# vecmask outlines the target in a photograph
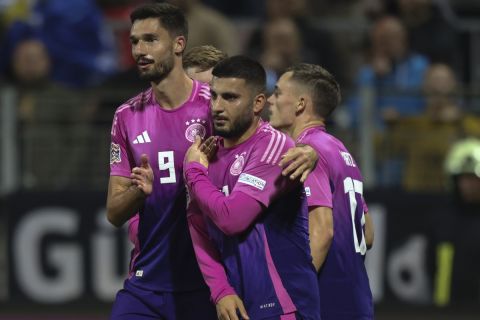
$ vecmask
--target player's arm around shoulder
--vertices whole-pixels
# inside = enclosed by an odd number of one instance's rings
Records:
[[[130,178],[119,176],[111,176],[109,182],[107,200],[107,217],[108,221],[117,227],[121,226],[137,212],[143,205],[145,198],[149,196],[152,192],[153,184],[153,171],[149,163],[146,155],[142,155],[140,167],[133,168]]]
[[[305,182],[309,174],[314,170],[319,157],[316,150],[311,146],[307,144],[302,144],[300,143],[288,149],[286,153],[281,156],[281,160],[279,164],[283,169],[282,175],[286,176],[290,176],[290,179],[295,179],[300,178],[300,182]]]

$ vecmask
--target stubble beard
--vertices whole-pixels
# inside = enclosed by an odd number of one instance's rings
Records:
[[[160,63],[155,63],[154,65],[154,69],[150,71],[142,72],[140,72],[140,77],[141,79],[146,81],[158,83],[165,79],[170,73],[172,71],[174,64],[173,56],[170,56]]]
[[[241,136],[249,129],[252,124],[253,120],[253,116],[249,115],[243,115],[243,116],[237,119],[232,124],[230,128],[217,128],[214,124],[214,135],[217,135],[221,137],[229,139],[232,138],[237,138]]]

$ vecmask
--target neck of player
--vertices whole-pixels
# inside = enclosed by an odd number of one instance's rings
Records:
[[[193,87],[193,80],[188,77],[182,68],[174,67],[167,77],[158,83],[153,82],[151,83],[155,96],[157,102],[162,108],[172,110],[181,106],[190,98]]]
[[[302,115],[304,116],[299,116],[291,127],[286,130],[287,134],[295,140],[296,140],[301,133],[307,129],[314,127],[323,126],[325,126],[325,121],[323,118],[307,115]]]
[[[230,148],[240,144],[247,140],[255,133],[257,129],[260,125],[260,118],[259,116],[255,116],[250,127],[241,135],[237,137],[228,138],[224,138],[224,147],[226,148]]]

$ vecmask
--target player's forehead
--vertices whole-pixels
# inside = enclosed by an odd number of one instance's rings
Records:
[[[294,82],[292,79],[293,73],[292,71],[288,71],[288,72],[283,73],[280,77],[277,82],[276,87],[282,90],[288,90],[293,89],[294,83]]]
[[[168,34],[168,32],[161,24],[160,19],[151,17],[153,18],[150,18],[135,20],[131,28],[130,33],[130,37],[140,37],[147,34]]]
[[[222,78],[214,76],[212,80],[211,87],[211,91],[217,94],[228,93],[226,92],[235,93],[242,93],[248,90],[248,87],[245,79],[231,77],[231,78]]]

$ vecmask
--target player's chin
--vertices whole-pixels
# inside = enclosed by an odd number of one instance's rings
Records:
[[[274,118],[269,118],[269,124],[274,128],[279,128],[279,123],[277,120],[276,122]]]
[[[214,135],[222,137],[228,137],[230,132],[230,130],[225,125],[219,126],[218,127],[215,123],[214,125]]]

